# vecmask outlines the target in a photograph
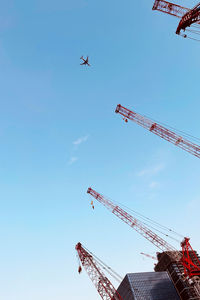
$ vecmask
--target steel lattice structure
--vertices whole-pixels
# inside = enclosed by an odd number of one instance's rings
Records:
[[[181,243],[182,249],[182,253],[183,255],[181,259],[182,264],[184,267],[184,272],[188,274],[189,276],[190,277],[200,275],[200,263],[198,258],[195,252],[189,242],[189,238],[185,238],[183,242]],[[195,261],[195,263],[193,262],[191,262],[190,253],[193,253]]]
[[[171,257],[174,261],[179,262],[184,266],[184,271],[185,275],[191,277],[195,275],[200,275],[200,262],[197,256],[191,246],[189,242],[189,238],[185,237],[181,244],[182,249],[182,253],[176,249],[171,245],[152,231],[147,227],[140,221],[134,217],[129,214],[124,210],[107,199],[102,195],[97,192],[91,188],[88,188],[87,193],[88,193],[102,204],[109,210],[123,221],[134,229],[158,248],[164,252],[169,251]],[[195,257],[195,261],[192,260],[189,254],[191,251]]]
[[[80,242],[76,245],[75,249],[76,249],[79,256],[81,262],[89,276],[96,288],[99,294],[103,300],[123,300],[107,277],[104,274],[98,265],[98,263],[91,254],[87,252]]]
[[[199,23],[200,19],[200,3],[198,3],[194,8],[190,10],[185,14],[183,16],[180,21],[176,31],[176,34],[180,34],[181,30],[185,31],[185,29],[194,23]]]
[[[144,225],[142,222],[135,218],[117,205],[116,205],[102,195],[97,192],[91,188],[88,188],[87,192],[91,195],[108,209],[115,215],[135,230],[152,243],[158,248],[162,251],[170,251],[172,252],[177,251],[174,247],[169,244],[163,239],[156,234]]]
[[[171,15],[174,16],[181,18],[189,11],[189,8],[186,8],[181,6],[167,1],[161,0],[155,0],[152,10],[157,10]]]
[[[152,121],[146,117],[139,114],[124,107],[119,104],[117,107],[115,112],[121,114],[125,119],[125,120],[129,119],[134,122],[150,131],[155,134],[177,146],[190,153],[199,158],[200,158],[200,146],[182,137],[176,133],[166,128],[159,124]]]
[[[175,16],[181,19],[178,25],[176,32],[176,34],[180,34],[181,30],[185,31],[185,29],[194,23],[200,23],[200,3],[198,3],[195,7],[191,9],[183,7],[179,5],[163,0],[155,0],[152,10],[156,10]]]

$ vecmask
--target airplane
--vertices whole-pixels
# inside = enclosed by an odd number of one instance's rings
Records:
[[[89,57],[87,55],[87,58],[85,60],[83,57],[82,55],[80,59],[84,60],[82,61],[84,62],[79,65],[86,65],[90,66],[90,64],[88,62]]]

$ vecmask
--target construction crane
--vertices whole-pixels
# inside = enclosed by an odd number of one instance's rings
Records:
[[[200,146],[186,138],[184,136],[191,138],[194,138],[191,136],[187,135],[182,132],[181,131],[181,136],[177,131],[177,133],[171,130],[166,128],[160,124],[148,118],[128,109],[119,104],[118,104],[116,108],[115,112],[121,114],[126,123],[127,121],[128,123],[128,119],[132,121],[145,128],[151,132],[157,135],[166,140],[190,153],[199,158],[200,158]]]
[[[171,257],[176,261],[180,262],[184,268],[184,274],[190,278],[193,276],[200,275],[200,262],[195,252],[192,248],[189,242],[189,238],[185,237],[181,243],[182,253],[159,236],[155,233],[148,227],[141,221],[137,218],[134,217],[128,213],[123,209],[119,207],[119,205],[114,203],[103,196],[91,188],[88,188],[87,193],[88,193],[102,204],[115,215],[127,224],[134,229],[158,248],[163,251],[167,251],[171,253]],[[196,261],[196,265],[193,261],[192,262],[190,253],[193,253]]]
[[[163,12],[179,18],[183,18],[181,17],[186,14],[189,10],[189,8],[186,8],[176,4],[163,0],[155,0],[152,10],[155,10]]]
[[[84,248],[80,242],[79,241],[75,247],[82,265],[85,269],[96,288],[100,296],[103,300],[123,300],[112,284],[107,277],[106,277],[101,269],[102,268],[106,269],[109,274],[113,276],[116,280],[120,280],[122,279],[118,274],[105,264],[93,254],[88,250],[86,250],[85,246]],[[78,272],[81,273],[81,267],[79,266]]]
[[[175,16],[181,19],[176,30],[176,34],[180,35],[182,29],[184,32],[188,26],[189,28],[192,24],[200,22],[200,3],[198,3],[195,7],[191,9],[183,7],[179,5],[163,0],[155,0],[152,10],[156,10]],[[184,33],[183,37],[188,37]],[[192,33],[196,33],[198,32],[194,32]]]
[[[157,260],[156,257],[150,255],[142,252],[140,254],[145,256],[154,260]]]

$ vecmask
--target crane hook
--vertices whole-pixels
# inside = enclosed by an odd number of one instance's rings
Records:
[[[125,122],[126,124],[128,121],[128,119],[124,117],[123,119]]]
[[[94,210],[94,205],[92,200],[91,202],[91,205]]]

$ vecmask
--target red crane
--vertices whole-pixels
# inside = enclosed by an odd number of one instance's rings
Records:
[[[132,121],[145,128],[151,132],[159,136],[164,139],[181,148],[199,158],[200,158],[200,146],[194,143],[183,137],[171,130],[166,128],[158,123],[151,120],[146,117],[139,114],[124,107],[119,104],[118,104],[116,109],[115,112],[121,114],[127,123],[129,118]]]
[[[175,16],[181,19],[178,25],[176,32],[176,34],[180,34],[181,30],[185,31],[185,29],[195,23],[199,23],[200,19],[200,3],[198,3],[195,7],[191,9],[183,7],[179,5],[163,0],[155,0],[152,10],[156,10]],[[185,34],[184,37],[187,37]]]
[[[81,243],[79,242],[76,246],[75,248],[77,251],[80,260],[85,269],[96,288],[99,294],[103,300],[122,300],[122,298],[109,280],[104,274],[101,269],[100,266],[106,268],[103,266],[105,266],[109,269],[108,271],[110,274],[110,271],[114,272],[114,274],[120,276],[110,268],[104,264],[103,263],[103,262],[96,258],[87,250],[83,247]],[[79,274],[81,271],[81,267],[79,267]]]
[[[186,8],[176,4],[163,0],[155,0],[152,10],[157,10],[171,15],[176,17],[181,18],[189,11],[189,8]]]
[[[189,242],[189,238],[185,238],[181,244],[182,248],[182,253],[156,234],[150,229],[141,221],[131,215],[117,205],[112,202],[91,188],[88,188],[87,193],[88,193],[102,204],[109,210],[127,224],[134,229],[158,248],[163,251],[171,251],[171,257],[177,261],[181,262],[184,268],[185,275],[191,277],[196,275],[200,275],[200,262],[196,254],[192,248]],[[196,264],[192,261],[189,254],[191,250],[196,258]]]
[[[154,260],[157,260],[156,257],[150,255],[142,252],[140,254],[144,255],[145,256]]]

